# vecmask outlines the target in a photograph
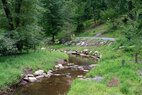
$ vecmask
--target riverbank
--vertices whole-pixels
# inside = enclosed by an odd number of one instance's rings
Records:
[[[60,46],[62,45],[50,46],[53,48],[63,50],[82,50],[86,49],[95,51],[99,51],[102,55],[102,57],[99,61],[98,63],[99,65],[90,70],[88,74],[87,72],[86,78],[94,78],[98,76],[99,77],[104,77],[104,79],[103,80],[99,82],[92,80],[86,80],[78,79],[74,80],[68,95],[141,95],[142,91],[142,64],[141,60],[139,60],[139,63],[135,63],[134,60],[134,47],[117,47],[119,43],[115,43],[115,44],[108,46],[104,45],[100,47],[96,47],[92,46],[88,47],[76,46]],[[139,51],[139,54],[138,59],[140,59],[142,58],[142,51]],[[122,65],[122,59],[126,60],[125,61],[124,65]]]
[[[25,73],[26,73],[27,69],[29,69],[33,72],[35,72],[37,70],[41,69],[46,71],[50,69],[53,69],[55,67],[55,63],[61,59],[65,58],[66,59],[68,58],[67,54],[59,52],[52,52],[48,50],[38,50],[35,52],[31,52],[28,54],[23,54],[15,56],[12,56],[0,57],[0,73],[1,71],[0,76],[0,89],[3,90],[7,88],[9,91],[10,89],[8,88],[14,84],[17,84],[21,75]]]

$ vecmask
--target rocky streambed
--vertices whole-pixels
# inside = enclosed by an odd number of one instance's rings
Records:
[[[84,80],[91,80],[91,78],[85,78],[85,74],[92,68],[97,65],[97,60],[89,57],[86,57],[78,55],[69,55],[69,62],[64,61],[64,62],[56,64],[55,68],[54,70],[50,70],[46,72],[42,70],[38,70],[32,74],[28,74],[23,77],[23,79],[19,85],[19,86],[14,92],[12,95],[62,95],[66,94],[69,90],[72,82],[75,78],[80,78]]]

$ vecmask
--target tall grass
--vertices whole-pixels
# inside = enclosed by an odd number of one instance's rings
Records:
[[[67,58],[67,55],[63,53],[59,52],[53,52],[46,50],[38,50],[40,51],[32,52],[31,52],[28,54],[17,55],[16,57],[14,56],[12,56],[0,57],[0,88],[3,89],[7,86],[7,85],[12,84],[17,82],[19,77],[20,77],[20,75],[24,73],[24,70],[23,69],[28,67],[32,69],[33,69],[33,71],[40,69],[42,69],[46,71],[49,69],[53,69],[55,64],[54,63],[58,61],[58,60],[63,58]]]

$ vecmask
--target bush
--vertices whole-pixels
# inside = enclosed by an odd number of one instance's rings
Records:
[[[64,30],[58,34],[57,39],[59,39],[60,43],[64,43],[64,42],[72,40],[71,39],[71,34],[73,33],[68,33]]]
[[[11,54],[16,53],[17,49],[15,45],[16,41],[13,40],[9,38],[4,36],[5,35],[1,33],[0,36],[0,54],[3,55]]]

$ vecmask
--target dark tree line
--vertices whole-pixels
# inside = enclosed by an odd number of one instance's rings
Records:
[[[0,0],[0,53],[7,55],[5,54],[21,53],[26,50],[33,49],[34,49],[39,45],[42,40],[48,37],[52,37],[52,42],[54,43],[56,38],[59,34],[63,38],[68,38],[71,36],[70,32],[80,33],[87,27],[83,23],[88,20],[93,19],[94,23],[94,27],[101,23],[105,23],[108,19],[112,21],[116,18],[122,15],[126,15],[125,19],[124,23],[129,22],[132,27],[132,29],[136,32],[130,31],[132,32],[127,32],[124,34],[126,38],[131,39],[135,37],[135,36],[140,38],[141,32],[142,23],[141,17],[142,19],[142,10],[141,6],[142,2],[141,0]]]

